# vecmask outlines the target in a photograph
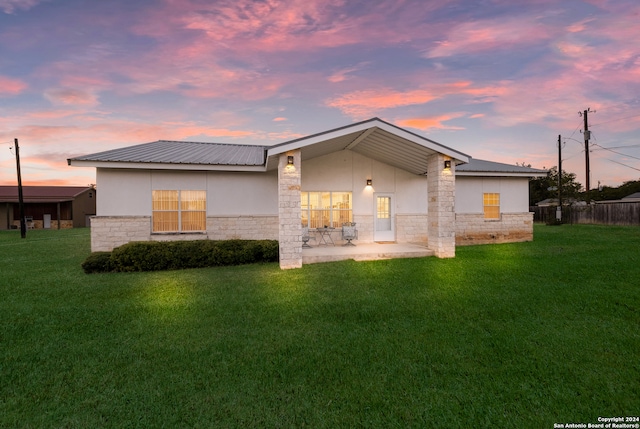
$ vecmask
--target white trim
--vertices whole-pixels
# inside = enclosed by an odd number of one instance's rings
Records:
[[[546,172],[542,173],[532,172],[484,172],[462,171],[455,171],[455,176],[461,176],[484,177],[521,177],[525,178],[534,177],[544,177],[548,174]]]
[[[227,171],[250,172],[266,172],[266,165],[253,166],[235,165],[222,165],[174,163],[153,163],[131,162],[100,161],[78,160],[69,160],[69,165],[73,166],[84,167],[109,168],[118,169],[132,169],[155,170],[177,170],[200,171]]]
[[[344,127],[340,129],[293,141],[289,143],[284,143],[267,149],[267,158],[273,156],[292,150],[301,148],[350,134],[355,132],[378,128],[419,145],[425,148],[463,162],[465,163],[469,162],[469,156],[462,153],[435,143],[404,130],[386,123],[377,119]]]
[[[373,238],[374,242],[396,241],[396,228],[395,224],[396,220],[395,199],[395,194],[388,192],[374,192],[373,205]],[[377,226],[378,219],[377,214],[377,202],[378,198],[383,198],[387,196],[390,200],[389,202],[390,230],[378,231]]]

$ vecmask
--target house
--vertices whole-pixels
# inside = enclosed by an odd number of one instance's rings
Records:
[[[546,171],[475,160],[468,155],[376,118],[372,119],[271,146],[165,141],[159,141],[68,159],[69,166],[96,167],[100,197],[92,224],[92,251],[108,251],[129,241],[203,239],[274,239],[280,242],[280,264],[282,268],[294,268],[302,265],[302,228],[340,227],[343,222],[356,222],[359,243],[388,242],[425,244],[439,257],[454,257],[456,244],[532,240],[532,215],[528,209],[528,179],[546,175]]]
[[[622,201],[625,202],[636,202],[640,201],[640,192],[636,192],[622,198]]]
[[[88,226],[90,217],[96,215],[96,191],[94,187],[62,186],[23,186],[23,192],[24,214],[28,221],[28,227],[39,229],[61,229],[83,227]],[[0,186],[0,229],[7,229],[20,228],[19,195],[18,186]]]

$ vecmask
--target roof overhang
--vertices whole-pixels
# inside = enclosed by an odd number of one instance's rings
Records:
[[[343,150],[350,150],[367,157],[419,175],[424,175],[427,171],[427,160],[429,156],[438,153],[442,154],[452,159],[457,164],[469,162],[470,156],[383,121],[377,118],[369,120],[332,130],[287,142],[268,148],[267,153],[266,169],[271,170],[277,168],[279,155],[294,150],[300,150],[303,161]]]
[[[349,150],[361,155],[418,175],[426,175],[428,158],[434,154],[441,154],[450,159],[457,165],[469,162],[470,156],[376,118],[271,146],[252,147],[247,151],[250,146],[237,145],[160,141],[68,159],[68,164],[72,166],[118,169],[260,172],[277,170],[279,156],[294,150],[300,150],[303,161],[345,150]]]
[[[242,165],[197,164],[195,163],[163,163],[141,162],[98,161],[88,160],[68,159],[68,166],[89,167],[113,169],[133,169],[156,170],[206,171],[227,171],[250,172],[261,172],[265,171],[265,165],[260,165],[257,166],[253,165],[248,166]]]
[[[476,171],[456,171],[455,173],[456,177],[462,176],[479,177],[521,177],[529,178],[540,177],[544,177],[547,175],[546,172],[541,173],[535,172],[498,172]]]

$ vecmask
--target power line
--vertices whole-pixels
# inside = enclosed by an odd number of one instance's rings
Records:
[[[604,159],[606,160],[623,166],[637,171],[640,171],[640,169],[633,167],[617,161],[611,159],[605,158]]]
[[[635,144],[633,145],[627,145],[617,146],[605,148],[603,149],[612,149],[627,148],[640,147],[640,144]]]
[[[615,151],[610,148],[606,148],[596,143],[595,143],[592,145],[600,147],[601,149],[606,150],[619,155],[623,156],[640,160],[640,158],[631,155],[625,154]]]
[[[590,125],[591,127],[606,124],[622,120],[638,117],[640,117],[640,114],[637,114],[633,115],[625,117],[613,119],[611,120]]]

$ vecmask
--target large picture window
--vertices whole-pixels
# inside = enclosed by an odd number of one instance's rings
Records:
[[[484,219],[500,219],[500,193],[483,193]]]
[[[154,190],[152,193],[152,232],[181,232],[202,231],[206,231],[206,191],[196,190]]]
[[[352,210],[352,192],[301,192],[302,225],[311,228],[336,227],[341,227],[344,222],[352,222],[353,217]]]

